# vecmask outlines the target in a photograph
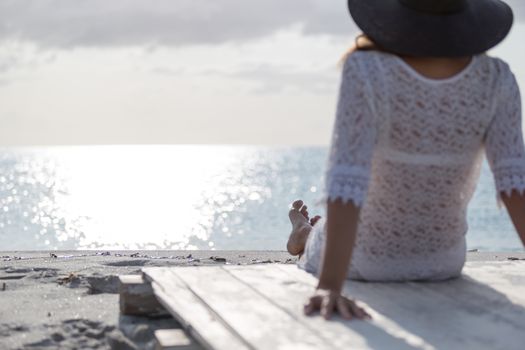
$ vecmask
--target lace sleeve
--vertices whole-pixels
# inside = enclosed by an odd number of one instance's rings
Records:
[[[510,194],[514,189],[522,193],[525,191],[525,150],[523,141],[522,130],[521,101],[519,89],[515,78],[506,64],[501,85],[499,94],[495,102],[495,114],[486,134],[485,143],[485,148],[488,161],[494,175],[498,196],[498,200],[501,193]]]
[[[363,78],[364,73],[359,66],[359,52],[350,55],[344,65],[335,122],[326,175],[326,200],[333,201],[340,199],[344,202],[352,201],[356,206],[361,206],[365,199],[368,186],[371,160],[377,134],[376,125],[373,110],[370,82]]]

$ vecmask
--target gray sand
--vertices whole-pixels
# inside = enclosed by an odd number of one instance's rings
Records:
[[[118,306],[118,274],[138,274],[143,266],[187,266],[233,264],[295,263],[295,259],[285,252],[271,251],[116,251],[105,252],[85,251],[61,251],[57,252],[0,252],[0,349],[153,349],[152,331],[158,328],[176,328],[177,324],[172,318],[151,319],[136,317],[120,316]],[[525,259],[525,253],[505,253],[469,252],[468,260],[477,261]]]
[[[170,318],[153,320],[139,317],[120,317],[118,302],[118,274],[138,274],[143,266],[180,266],[238,264],[295,263],[291,256],[284,252],[200,251],[120,251],[102,252],[86,251],[26,252],[0,252],[0,349],[120,349],[153,348],[152,333],[155,328],[177,328],[176,322]]]

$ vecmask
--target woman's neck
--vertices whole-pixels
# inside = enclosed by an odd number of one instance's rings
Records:
[[[420,74],[425,77],[433,79],[446,79],[454,76],[464,70],[468,66],[472,59],[472,57],[447,58],[427,57],[398,56]]]

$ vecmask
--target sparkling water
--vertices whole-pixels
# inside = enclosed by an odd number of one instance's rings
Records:
[[[311,214],[321,214],[322,179],[327,152],[326,147],[198,146],[87,146],[81,147],[25,148],[4,149],[0,151],[0,250],[81,249],[218,249],[283,250],[290,230],[287,214],[288,206],[295,198],[303,198],[309,205]],[[498,210],[492,176],[485,163],[480,182],[470,207],[468,217],[470,229],[467,236],[469,249],[492,250],[520,250],[521,245],[508,216],[504,210]]]

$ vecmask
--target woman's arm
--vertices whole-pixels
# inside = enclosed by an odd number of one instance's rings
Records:
[[[378,123],[374,96],[368,73],[362,69],[360,62],[369,59],[363,52],[356,52],[347,57],[343,69],[341,83],[325,181],[326,200],[328,204],[326,230],[327,234],[320,273],[320,278],[317,290],[309,300],[305,308],[307,315],[319,309],[325,318],[329,318],[333,310],[337,311],[345,318],[365,318],[369,316],[351,300],[340,295],[347,272],[354,244],[360,208],[365,203],[371,171],[371,162],[376,144],[378,132]]]
[[[510,196],[503,192],[501,194],[501,198],[507,210],[517,232],[525,248],[525,195],[521,194],[517,191],[513,190]]]
[[[340,199],[334,202],[328,201],[326,229],[327,231],[326,243],[318,286],[316,291],[305,306],[305,313],[309,315],[318,310],[325,319],[329,319],[335,310],[343,317],[347,319],[357,318],[360,319],[371,319],[370,315],[356,304],[354,300],[349,299],[341,295],[344,282],[346,279],[348,267],[350,262],[353,248],[355,241],[360,208],[355,205],[351,201],[346,204]]]
[[[357,226],[360,209],[351,202],[344,204],[340,199],[334,202],[328,201],[326,229],[327,230],[326,245],[319,280],[318,288],[341,292],[342,287],[347,275],[347,271],[351,258],[353,247],[355,242]]]

